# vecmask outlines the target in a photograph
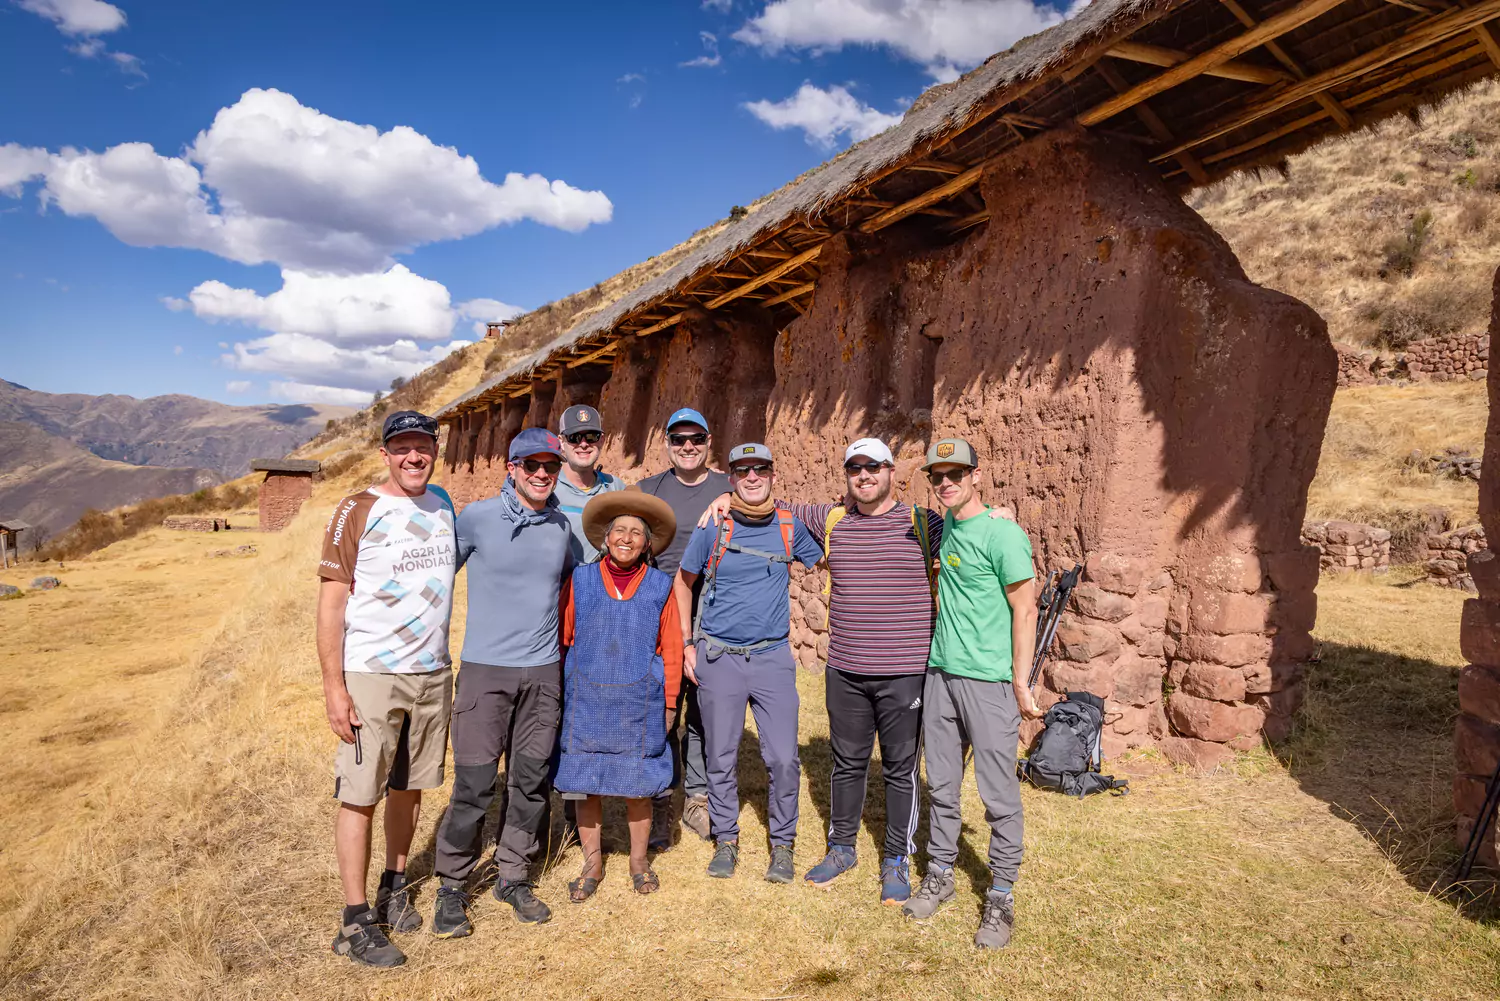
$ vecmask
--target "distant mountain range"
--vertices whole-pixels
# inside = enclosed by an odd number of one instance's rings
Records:
[[[351,414],[352,408],[315,405],[231,406],[184,395],[168,395],[141,400],[129,396],[43,393],[0,379],[0,519],[15,517],[54,533],[70,525],[88,508],[105,509],[168,494],[188,492],[245,474],[253,457],[281,457],[319,433],[328,420]]]

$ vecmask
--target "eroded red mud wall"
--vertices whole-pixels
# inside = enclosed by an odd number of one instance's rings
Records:
[[[289,525],[312,492],[312,478],[310,474],[299,474],[268,472],[259,488],[258,497],[259,528],[263,531],[280,531]]]
[[[1460,714],[1455,733],[1456,771],[1454,795],[1459,843],[1466,843],[1484,799],[1486,784],[1500,760],[1500,559],[1492,548],[1472,554],[1467,563],[1479,596],[1464,602],[1461,630],[1461,649],[1469,664],[1460,675],[1459,694]],[[1481,521],[1489,539],[1500,538],[1500,372],[1490,364],[1487,376],[1489,411],[1481,476],[1479,504]],[[1489,343],[1500,343],[1500,270],[1496,273]],[[1492,866],[1497,864],[1497,824],[1492,824],[1480,857]]]
[[[1314,615],[1317,555],[1297,538],[1338,368],[1322,322],[1311,308],[1248,281],[1226,244],[1128,149],[1080,134],[1052,132],[1022,147],[991,169],[980,189],[992,220],[960,242],[932,243],[930,223],[901,224],[877,236],[837,237],[820,255],[821,276],[811,310],[778,334],[756,308],[697,314],[663,334],[631,343],[620,352],[598,402],[607,429],[605,467],[631,479],[664,468],[662,421],[676,406],[696,405],[714,426],[716,461],[739,440],[764,439],[778,455],[778,494],[816,500],[840,495],[843,445],[868,433],[884,437],[896,451],[899,492],[904,499],[933,503],[917,467],[931,437],[963,434],[982,455],[985,500],[1012,505],[1035,543],[1039,568],[1061,568],[1087,556],[1087,581],[1060,635],[1061,658],[1044,680],[1050,692],[1085,686],[1111,700],[1110,750],[1163,738],[1185,757],[1211,762],[1224,742],[1245,745],[1287,726]],[[800,662],[814,665],[826,646],[820,585],[812,577],[798,580],[792,631]]]

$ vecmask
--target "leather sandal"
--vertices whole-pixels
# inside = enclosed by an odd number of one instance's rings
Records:
[[[644,895],[653,893],[659,890],[660,886],[658,875],[648,867],[644,872],[631,874],[635,892]]]
[[[580,877],[568,883],[569,901],[576,904],[584,902],[594,895],[601,881],[597,878],[585,876]]]

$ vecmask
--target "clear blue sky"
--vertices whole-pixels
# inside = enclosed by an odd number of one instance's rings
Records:
[[[951,0],[946,11],[917,0],[750,0],[577,4],[258,2],[254,4],[80,0],[0,0],[0,341],[6,346],[0,376],[45,391],[150,395],[180,392],[237,403],[298,397],[348,400],[439,355],[502,304],[529,308],[587,286],[670,245],[889,123],[917,93],[1059,15],[1021,0]],[[557,186],[505,182],[508,173],[538,174]]]

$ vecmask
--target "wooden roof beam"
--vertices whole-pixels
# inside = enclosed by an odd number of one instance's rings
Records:
[[[930,158],[925,160],[921,160],[908,165],[908,169],[940,173],[948,175],[957,175],[962,173],[968,168],[964,165],[948,161]]]
[[[1333,9],[1345,0],[1303,0],[1301,2],[1251,29],[1177,65],[1080,114],[1076,120],[1083,126],[1096,125],[1154,96],[1205,73],[1210,69],[1221,65],[1248,51],[1289,32]]]
[[[1315,99],[1345,132],[1353,127],[1352,117],[1331,95],[1322,92]],[[1298,80],[1305,80],[1308,75],[1301,65],[1275,41],[1268,41],[1264,47]],[[1259,22],[1235,0],[1221,0],[1222,5],[1227,9],[1246,27],[1255,27]]]
[[[1134,106],[1132,110],[1147,129],[1159,142],[1170,144],[1175,142],[1174,136],[1159,116],[1144,101]],[[1176,158],[1184,170],[1195,183],[1204,184],[1208,181],[1207,172],[1192,153],[1184,151]],[[1097,70],[1118,94],[1129,89],[1128,83],[1112,65],[1105,61],[1101,61],[1095,65]]]
[[[1127,40],[1116,44],[1106,54],[1116,59],[1164,67],[1172,67],[1185,62],[1191,57],[1189,53],[1179,50]],[[1231,60],[1205,71],[1204,75],[1246,82],[1268,85],[1288,81],[1292,77],[1285,71]]]
[[[1473,6],[1454,10],[1408,28],[1402,36],[1393,41],[1251,104],[1242,111],[1212,124],[1197,136],[1152,158],[1152,162],[1161,162],[1187,150],[1248,125],[1266,116],[1311,98],[1323,91],[1344,85],[1367,73],[1411,55],[1420,50],[1471,30],[1500,15],[1500,0],[1478,0]]]
[[[566,363],[568,368],[576,368],[603,358],[614,353],[618,346],[618,342],[612,342],[579,358],[571,360]]]
[[[1500,69],[1500,41],[1489,24],[1479,24],[1473,31],[1494,64]]]
[[[905,218],[929,206],[953,196],[977,183],[983,172],[983,163],[901,204],[887,210],[859,224],[858,229],[865,233],[873,233]]]
[[[806,283],[783,292],[764,301],[762,306],[771,306],[786,302],[803,295],[812,293],[815,289],[815,283]]]
[[[815,259],[822,251],[824,244],[819,244],[784,261],[750,281],[721,295],[705,304],[707,309],[715,309],[722,305],[758,288],[776,278]]]

